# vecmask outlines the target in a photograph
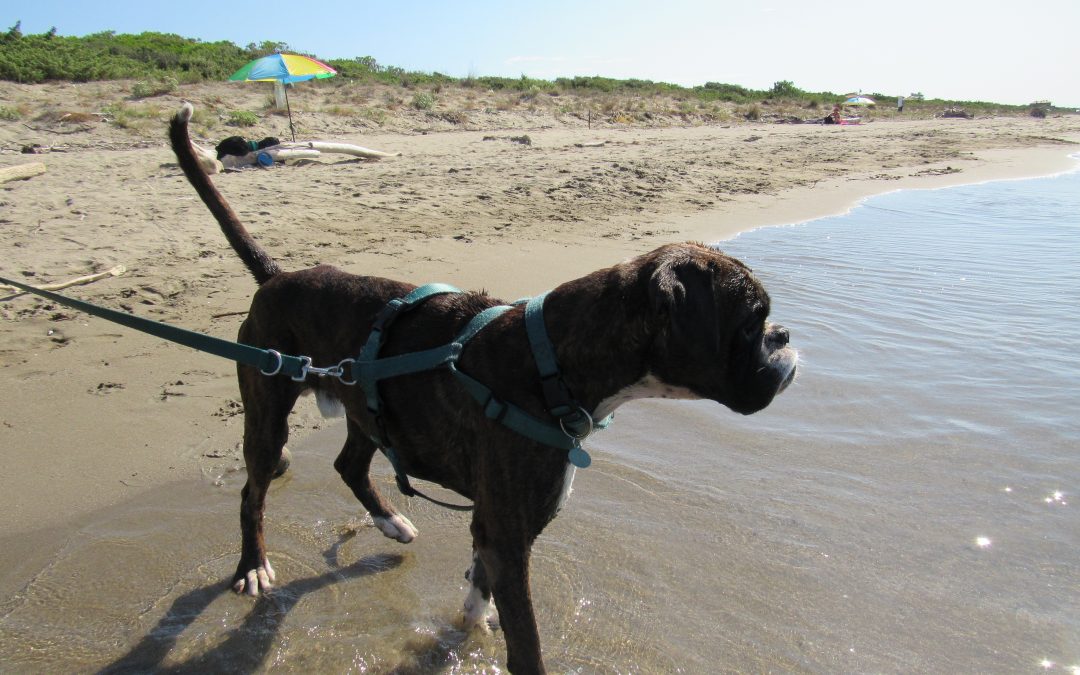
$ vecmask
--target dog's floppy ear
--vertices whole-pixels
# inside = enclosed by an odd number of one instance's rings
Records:
[[[677,255],[660,260],[650,279],[649,294],[651,308],[656,316],[684,346],[694,344],[706,349],[713,350],[718,349],[722,335],[722,311],[718,304],[714,282],[715,269],[694,257]]]
[[[660,261],[650,278],[649,289],[649,300],[652,311],[658,316],[671,315],[677,307],[685,301],[686,290],[676,271],[675,261],[669,258]]]

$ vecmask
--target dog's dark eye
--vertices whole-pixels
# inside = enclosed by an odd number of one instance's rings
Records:
[[[755,321],[745,325],[741,330],[741,334],[746,341],[752,341],[761,333],[763,325]]]

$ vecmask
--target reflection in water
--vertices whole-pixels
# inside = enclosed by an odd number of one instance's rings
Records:
[[[533,595],[549,669],[560,672],[981,672],[1080,671],[1080,530],[1071,497],[1080,489],[1079,354],[1080,301],[1080,173],[1057,178],[884,196],[843,217],[745,234],[723,246],[752,265],[771,291],[775,320],[786,324],[804,359],[800,379],[767,410],[744,419],[708,402],[642,401],[622,408],[613,427],[591,441],[594,466],[577,474],[574,496],[533,549]],[[238,557],[238,476],[224,477],[224,486],[185,484],[92,516],[31,550],[25,540],[0,543],[50,560],[26,575],[21,592],[0,604],[0,665],[14,672],[83,671],[492,672],[503,665],[503,638],[457,630],[470,552],[468,517],[401,499],[384,462],[377,469],[379,485],[422,531],[406,548],[381,536],[330,467],[343,433],[335,427],[295,446],[293,471],[270,489],[267,517],[268,547],[282,587],[257,602],[225,591]]]

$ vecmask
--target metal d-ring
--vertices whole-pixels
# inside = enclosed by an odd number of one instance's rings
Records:
[[[579,435],[567,430],[564,421],[565,418],[559,418],[559,424],[561,429],[567,436],[580,442],[589,436],[594,430],[594,426],[592,417],[584,408],[580,407],[577,408],[588,421],[588,428],[584,433]]]
[[[357,362],[352,358],[344,358],[337,366],[337,372],[335,376],[343,384],[349,386],[355,385],[357,381],[355,378],[351,380],[347,380],[343,377],[346,370],[346,364],[349,364],[349,372],[352,372],[352,366]]]
[[[283,364],[283,359],[281,353],[272,349],[270,349],[266,352],[276,358],[276,365],[269,371],[260,369],[261,373],[267,376],[273,376],[277,374],[281,371]]]

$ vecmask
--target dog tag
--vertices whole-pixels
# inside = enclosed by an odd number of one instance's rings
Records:
[[[591,463],[591,457],[582,447],[576,446],[568,452],[568,459],[570,463],[579,468],[587,468]]]

